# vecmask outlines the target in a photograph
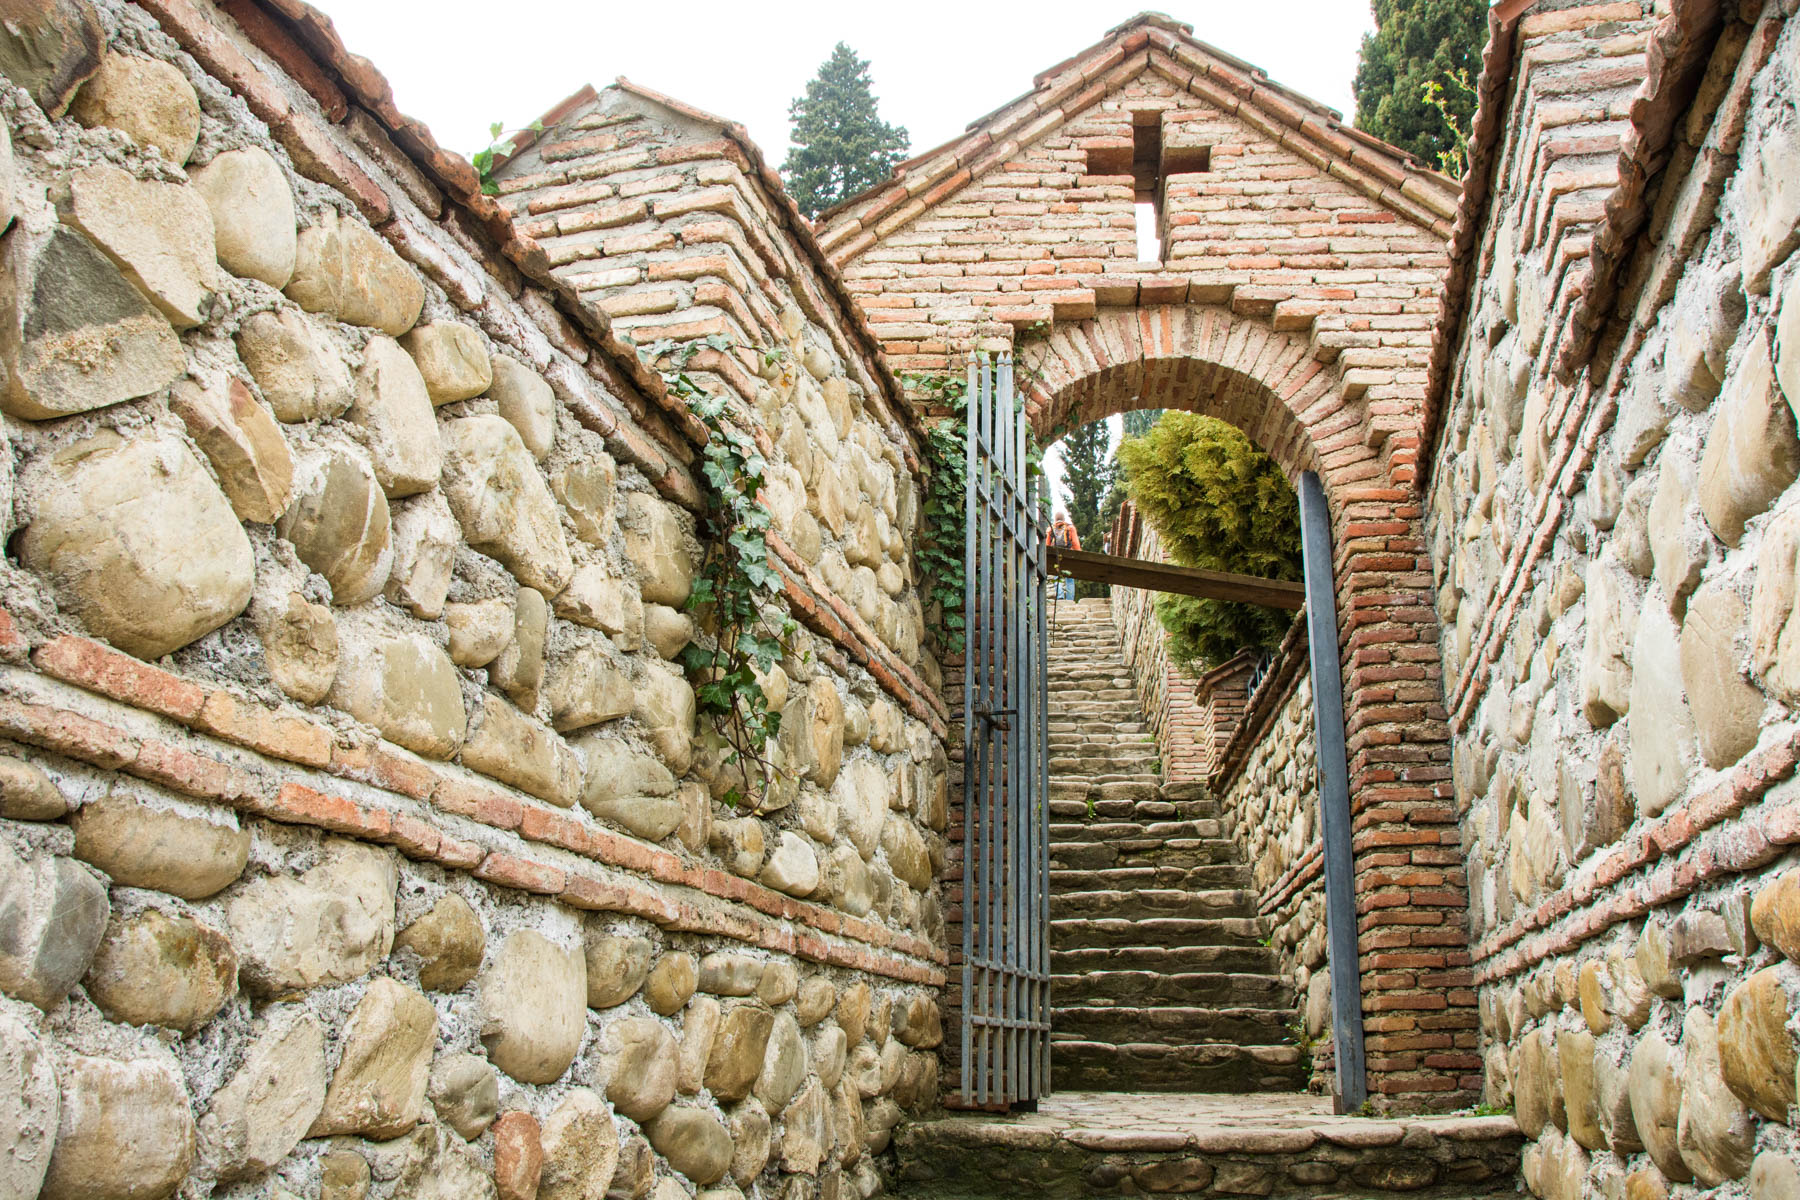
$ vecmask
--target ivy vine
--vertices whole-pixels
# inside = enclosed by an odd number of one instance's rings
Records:
[[[687,603],[715,634],[713,646],[691,641],[680,660],[694,684],[698,714],[712,719],[728,745],[724,766],[738,766],[753,795],[731,786],[722,799],[730,806],[759,803],[780,771],[768,755],[768,745],[779,733],[781,714],[772,708],[758,677],[790,651],[797,624],[792,618],[772,616],[769,610],[783,593],[782,576],[771,564],[767,535],[772,523],[771,512],[758,500],[768,463],[752,438],[729,421],[727,397],[706,391],[687,374],[692,359],[704,348],[730,354],[731,340],[718,333],[696,341],[661,340],[638,348],[639,359],[659,370],[669,390],[708,429],[700,470],[706,484],[702,531],[707,551]]]
[[[941,616],[936,628],[941,646],[948,655],[961,655],[965,645],[964,597],[965,593],[966,457],[966,380],[960,375],[908,376],[902,381],[908,393],[925,397],[950,410],[952,415],[931,425],[926,441],[929,474],[924,493],[919,543],[916,553],[919,577],[924,581],[927,604],[937,604]]]
[[[470,160],[478,175],[481,193],[488,195],[498,195],[498,185],[492,174],[496,161],[505,159],[514,153],[517,144],[511,139],[503,139],[503,123],[497,122],[490,125],[490,143],[488,147],[473,154]],[[535,120],[527,127],[527,131],[540,134],[544,128],[541,120]]]

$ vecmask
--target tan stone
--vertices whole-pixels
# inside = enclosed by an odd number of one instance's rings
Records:
[[[771,1111],[779,1111],[785,1108],[807,1078],[808,1070],[807,1048],[802,1038],[799,1024],[790,1013],[777,1013],[766,1040],[762,1065],[753,1085],[755,1098]]]
[[[1741,669],[1737,638],[1749,623],[1745,604],[1731,584],[1716,579],[1704,584],[1691,600],[1680,636],[1680,657],[1683,680],[1695,720],[1702,758],[1709,767],[1720,768],[1733,764],[1755,745],[1765,702],[1761,692],[1747,681]]]
[[[356,219],[343,217],[328,207],[315,215],[315,223],[301,232],[297,243],[295,271],[284,292],[309,312],[322,313],[351,324],[373,327],[392,337],[399,337],[414,325],[424,302],[424,287],[416,274],[381,238]]]
[[[773,1008],[779,1008],[795,998],[798,988],[798,971],[793,961],[782,959],[765,963],[755,994],[759,1000]]]
[[[549,384],[530,368],[505,355],[494,355],[490,365],[491,383],[487,390],[488,395],[495,400],[499,414],[515,427],[528,450],[541,462],[554,446],[556,431],[557,400]],[[576,532],[583,533],[578,523]]]
[[[22,535],[19,550],[23,564],[49,581],[64,612],[80,620],[90,631],[135,656],[152,660],[190,643],[237,616],[249,603],[254,579],[254,556],[248,538],[225,496],[189,450],[173,437],[145,434],[126,440],[107,430],[52,455],[38,467],[34,518]]]
[[[644,607],[634,584],[614,577],[607,568],[591,564],[576,570],[567,588],[554,599],[556,613],[562,618],[608,633],[622,650],[630,652],[640,648],[644,632]]]
[[[1800,154],[1800,130],[1786,122],[1769,122],[1758,137],[1749,138],[1741,152],[1740,189],[1736,204],[1743,221],[1741,260],[1745,290],[1758,294],[1768,294],[1770,271],[1792,251],[1800,234]]]
[[[308,1131],[309,1138],[346,1133],[360,1134],[379,1140],[397,1137],[412,1129],[422,1118],[437,1021],[435,1010],[422,994],[389,978],[375,977],[345,1024],[338,1061],[321,1112]]]
[[[482,1158],[475,1150],[434,1123],[427,1121],[420,1124],[409,1137],[393,1148],[404,1152],[397,1177],[393,1181],[394,1195],[414,1200],[498,1200],[493,1180]]]
[[[0,405],[8,415],[34,420],[47,419],[107,406],[156,392],[181,375],[187,365],[183,346],[168,322],[96,246],[77,231],[59,224],[42,232],[19,227],[6,242],[4,270],[0,272],[0,361],[7,370]]]
[[[590,932],[584,940],[586,967],[587,1004],[591,1009],[607,1009],[621,1004],[635,995],[645,984],[650,972],[653,947],[648,939],[640,936],[614,936]]]
[[[679,1050],[675,1038],[659,1020],[646,1017],[628,1017],[608,1024],[598,1048],[597,1075],[606,1079],[606,1096],[617,1111],[644,1125],[668,1107],[676,1093],[679,1074]]]
[[[663,1111],[647,1128],[651,1144],[669,1161],[670,1165],[695,1183],[704,1186],[725,1177],[733,1158],[733,1144],[729,1133],[721,1122],[708,1111],[672,1105]]]
[[[1800,508],[1791,507],[1778,512],[1769,522],[1758,550],[1751,609],[1752,665],[1775,695],[1790,704],[1800,700],[1800,622],[1792,619],[1800,594]]]
[[[562,465],[551,477],[551,484],[578,537],[591,545],[604,546],[611,537],[617,473],[615,462],[602,448],[583,442],[584,456]],[[533,441],[526,439],[526,446],[531,446]]]
[[[811,896],[819,888],[822,877],[817,852],[812,844],[804,837],[791,831],[782,831],[758,878],[765,886],[799,897]]]
[[[1722,1071],[1719,1042],[1713,1017],[1700,1007],[1689,1008],[1683,1019],[1681,1097],[1676,1140],[1682,1158],[1698,1183],[1711,1188],[1743,1176],[1749,1169],[1755,1145],[1755,1129],[1748,1112],[1727,1086]]]
[[[758,987],[765,964],[761,960],[746,954],[718,951],[706,955],[699,964],[698,990],[712,994],[735,997],[752,996]]]
[[[333,1150],[321,1156],[321,1185],[320,1200],[366,1200],[371,1182],[371,1170],[365,1158],[351,1150]]]
[[[768,1163],[771,1149],[772,1122],[767,1110],[753,1097],[734,1107],[728,1115],[729,1132],[733,1143],[733,1152],[729,1170],[730,1177],[740,1188],[749,1188]]]
[[[741,877],[753,877],[759,872],[766,850],[763,823],[754,817],[743,817],[714,822],[710,844],[728,871]]]
[[[485,953],[485,933],[479,916],[461,896],[447,891],[429,911],[406,927],[395,939],[395,949],[409,949],[420,958],[419,983],[426,990],[446,993],[460,991],[478,972]]]
[[[437,425],[426,383],[410,356],[393,339],[373,336],[366,346],[363,366],[356,375],[355,397],[344,417],[362,428],[378,481],[390,499],[413,495],[437,486],[445,461],[437,435]]]
[[[942,1017],[938,1006],[928,995],[914,994],[902,1004],[894,1005],[891,1020],[892,1032],[899,1042],[910,1048],[934,1049],[943,1042]]]
[[[471,1141],[481,1136],[495,1120],[499,1103],[499,1084],[497,1072],[484,1058],[473,1054],[439,1056],[432,1069],[428,1085],[428,1095],[438,1119],[451,1127],[465,1140]]]
[[[394,939],[396,870],[391,853],[352,842],[329,838],[321,861],[300,876],[268,875],[255,878],[236,891],[227,906],[227,916],[240,961],[240,984],[254,995],[266,998],[321,985],[347,982],[366,973],[389,955]]]
[[[114,914],[83,983],[90,998],[110,1020],[133,1025],[155,1025],[190,1033],[212,1018],[237,991],[237,958],[226,935],[190,918],[149,908],[132,917]]]
[[[273,157],[257,145],[218,153],[206,166],[190,171],[190,184],[205,202],[213,220],[218,263],[234,275],[259,280],[277,289],[285,287],[293,275],[297,246],[296,211],[288,181]]]
[[[791,697],[782,721],[782,740],[794,769],[819,786],[830,789],[834,786],[843,762],[843,705],[836,689],[829,679],[821,677],[813,680],[805,690]]]
[[[375,728],[385,738],[430,759],[445,759],[455,754],[468,732],[459,676],[448,656],[433,642],[414,629],[389,629],[378,623],[379,618],[360,616],[353,622],[347,619],[340,629],[341,649],[339,664],[328,699],[331,704]]]
[[[287,695],[305,704],[317,704],[327,695],[337,670],[338,642],[335,621],[328,607],[311,603],[300,592],[289,592],[285,597],[256,612],[256,623],[261,635],[265,663],[272,681]]]
[[[537,466],[515,429],[499,416],[479,415],[446,422],[442,429],[445,492],[471,546],[499,560],[523,584],[551,596],[563,591],[574,571],[554,500]]]
[[[291,543],[301,561],[331,584],[333,604],[344,607],[358,605],[379,593],[390,575],[393,561],[389,505],[363,452],[339,446],[327,446],[296,463],[292,503],[277,523],[277,532]]]
[[[892,778],[878,761],[866,758],[856,758],[845,764],[832,785],[831,792],[841,814],[844,834],[865,861],[872,859],[879,845],[894,789]]]
[[[757,1004],[738,1004],[727,1010],[712,1047],[705,1069],[705,1086],[719,1099],[729,1101],[741,1100],[748,1095],[761,1070],[774,1020],[773,1013]]]
[[[1599,1119],[1599,1098],[1595,1072],[1595,1045],[1593,1035],[1584,1030],[1559,1030],[1556,1035],[1556,1060],[1561,1082],[1568,1133],[1575,1142],[1590,1151],[1606,1149],[1606,1141]]]
[[[354,393],[349,369],[326,333],[313,320],[293,308],[255,313],[244,320],[236,336],[236,347],[262,396],[281,422],[300,422],[331,419],[342,414],[351,404]]]
[[[1520,1041],[1512,1074],[1517,1118],[1521,1129],[1530,1137],[1538,1137],[1550,1122],[1556,1107],[1554,1093],[1560,1081],[1556,1077],[1555,1059],[1552,1050],[1554,1044],[1543,1029],[1534,1029]]]
[[[889,813],[883,827],[881,844],[890,868],[899,879],[918,891],[927,891],[932,884],[933,872],[928,849],[922,837],[909,819],[899,814]]]
[[[488,678],[524,710],[536,711],[544,675],[544,652],[549,626],[549,607],[542,594],[533,588],[521,587],[514,593],[512,636],[501,652],[488,665]],[[556,727],[553,708],[552,728]]]
[[[796,1014],[802,1026],[809,1028],[817,1024],[830,1014],[836,1003],[836,992],[830,981],[820,975],[808,979],[800,985],[796,1002]]]
[[[1646,922],[1635,947],[1635,960],[1647,987],[1654,993],[1672,999],[1680,999],[1683,994],[1679,968],[1670,961],[1667,932],[1661,923],[1653,919]]]
[[[458,322],[431,322],[416,326],[403,335],[400,344],[413,360],[434,406],[475,397],[488,390],[494,376],[485,344],[477,330]]]
[[[682,1017],[681,1072],[678,1087],[683,1094],[691,1095],[699,1092],[705,1083],[706,1067],[714,1048],[723,1022],[724,1010],[719,1001],[707,996],[693,998]]]
[[[1656,486],[1649,511],[1648,531],[1653,562],[1653,576],[1671,607],[1679,610],[1680,603],[1696,586],[1712,552],[1712,540],[1694,504],[1696,488],[1696,468],[1690,452],[1678,452],[1678,444],[1671,444],[1659,459]]]
[[[1656,816],[1684,793],[1694,759],[1695,721],[1682,684],[1678,629],[1664,606],[1648,595],[1641,610],[1634,643],[1629,756],[1631,779],[1643,813]]]
[[[647,975],[643,987],[644,997],[652,1010],[663,1016],[670,1016],[682,1009],[696,990],[698,979],[698,969],[692,956],[682,952],[668,952],[661,957]]]
[[[57,1064],[62,1093],[59,1126],[39,1200],[161,1200],[173,1196],[197,1156],[195,1125],[180,1069],[165,1050],[159,1056],[123,1062],[71,1054]]]
[[[391,535],[395,553],[393,568],[383,592],[388,601],[426,620],[437,620],[443,613],[460,539],[460,529],[441,494],[435,490],[392,504]]]
[[[70,820],[75,829],[75,855],[107,873],[116,884],[159,890],[193,901],[218,893],[243,874],[252,838],[229,813],[213,811],[203,816],[154,803],[148,795],[121,784],[79,808]]]
[[[1800,1200],[1800,1163],[1789,1155],[1766,1149],[1757,1155],[1752,1164],[1747,1182],[1750,1200]]]
[[[21,1197],[37,1197],[48,1165],[59,1122],[61,1103],[53,1059],[52,1044],[11,1012],[0,1012],[0,1194]]]
[[[531,929],[511,933],[479,980],[483,1017],[481,1037],[492,1063],[523,1083],[551,1083],[560,1077],[573,1061],[586,1028],[586,996],[585,957],[578,951],[564,949]]]
[[[486,691],[483,695],[479,719],[462,747],[461,758],[464,765],[560,807],[572,807],[580,789],[581,765],[576,755],[551,728],[522,713],[500,697]]]
[[[1610,725],[1628,712],[1632,683],[1630,652],[1637,607],[1637,587],[1630,571],[1618,561],[1603,556],[1594,560],[1588,569],[1585,591],[1588,615],[1581,669],[1583,711],[1589,722],[1600,728]]]
[[[1750,975],[1727,992],[1717,1019],[1718,1052],[1723,1080],[1737,1098],[1769,1120],[1786,1122],[1789,1106],[1796,1102],[1796,1066],[1800,1064],[1795,1037],[1787,1028],[1791,1006],[1777,968],[1766,968]]]
[[[250,1178],[270,1170],[294,1149],[319,1115],[326,1095],[325,1030],[318,1018],[299,1005],[280,1005],[264,1011],[252,1028],[251,1040],[240,1065],[212,1097],[198,1128],[202,1155],[223,1180]]]
[[[1777,381],[1790,407],[1800,413],[1800,275],[1789,275],[1781,301],[1781,308],[1776,320],[1776,371]]]
[[[179,167],[193,154],[200,128],[200,109],[195,89],[182,72],[168,62],[111,51],[103,56],[96,71],[81,87],[69,109],[69,114],[86,127],[106,126],[120,130],[143,148],[155,148],[167,162]]]
[[[68,179],[66,194],[58,196],[58,210],[64,221],[88,236],[178,329],[192,328],[205,320],[219,282],[212,218],[202,197],[193,189],[180,185],[138,180],[117,166],[101,165],[78,169]]]
[[[617,1200],[646,1200],[655,1185],[657,1157],[647,1138],[638,1133],[622,1142],[617,1163],[607,1195]]]
[[[0,841],[0,926],[7,934],[0,942],[0,991],[50,1013],[85,974],[106,929],[110,909],[105,882],[88,867],[62,856],[43,854],[22,857]]]
[[[654,495],[633,491],[623,497],[624,546],[626,554],[638,569],[641,595],[645,601],[681,607],[686,601],[692,586],[694,566],[686,548],[684,531],[672,508]]]
[[[859,981],[849,985],[840,993],[835,1012],[835,1019],[852,1046],[863,1039],[871,1007],[872,995],[867,984]]]
[[[631,716],[645,727],[647,739],[672,772],[681,774],[686,772],[693,760],[693,741],[696,731],[696,702],[693,689],[684,676],[653,663],[645,664],[637,685]]]
[[[1789,870],[1762,884],[1755,894],[1751,910],[1752,926],[1757,937],[1792,961],[1800,961],[1800,870]]]
[[[817,1080],[811,1080],[802,1090],[797,1098],[781,1113],[780,1164],[782,1170],[803,1175],[815,1175],[833,1143],[829,1095]]]
[[[512,639],[514,622],[512,605],[505,599],[490,599],[466,604],[453,603],[445,605],[444,618],[449,630],[449,651],[453,662],[460,667],[479,669],[486,666],[498,656]]]
[[[620,1151],[619,1133],[611,1112],[599,1096],[588,1088],[572,1088],[544,1121],[541,1138],[544,1158],[537,1200],[594,1200],[605,1195],[619,1163]]]
[[[39,767],[22,759],[0,754],[0,818],[13,820],[46,821],[56,820],[66,815],[71,808],[69,800]]]
[[[593,735],[581,739],[578,746],[586,765],[581,805],[597,816],[615,821],[639,836],[657,842],[673,832],[685,815],[682,803],[676,792],[675,778],[659,760],[619,740]]]
[[[563,638],[561,646],[547,659],[544,696],[550,707],[552,727],[563,733],[573,733],[629,714],[635,701],[631,682],[615,650],[593,635],[585,633]]]
[[[644,639],[665,660],[677,659],[685,647],[694,640],[696,630],[692,618],[665,605],[650,604],[643,607]]]
[[[220,378],[205,388],[187,379],[175,385],[169,404],[211,463],[235,512],[244,521],[270,524],[286,510],[292,493],[293,465],[291,454],[276,422],[240,380]]]
[[[539,1123],[531,1114],[515,1110],[505,1114],[495,1123],[494,1172],[497,1200],[536,1200],[543,1163],[543,1152]]]
[[[1800,474],[1800,439],[1796,438],[1795,415],[1776,388],[1767,335],[1755,336],[1725,388],[1700,468],[1700,501],[1708,523],[1720,540],[1733,547],[1739,543],[1745,523],[1760,513]]]

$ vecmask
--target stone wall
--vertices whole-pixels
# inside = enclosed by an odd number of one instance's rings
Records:
[[[1446,328],[1444,415],[1430,495],[1430,518],[1485,1064],[1487,1102],[1513,1105],[1528,1137],[1524,1178],[1539,1196],[1664,1196],[1679,1183],[1773,1197],[1794,1188],[1794,903],[1800,887],[1793,637],[1800,391],[1800,125],[1794,121],[1800,36],[1792,2],[1699,8],[1632,3],[1546,4],[1495,16],[1471,189],[1492,189],[1454,268],[1471,280],[1462,328]]]
[[[653,248],[764,239],[780,252],[631,259],[691,302],[743,313],[737,344],[694,361],[701,386],[734,388],[733,418],[771,454],[782,600],[797,622],[794,651],[762,677],[784,719],[779,783],[753,812],[719,802],[736,775],[697,713],[679,652],[709,634],[686,606],[702,554],[698,424],[631,344],[635,281],[570,282],[522,187],[503,203],[394,107],[384,82],[303,3],[96,2],[25,5],[0,32],[1,359],[6,364],[0,637],[0,1194],[29,1197],[508,1197],[871,1196],[881,1185],[873,1161],[905,1109],[936,1104],[944,927],[935,884],[946,814],[944,724],[911,580],[917,444],[832,272],[756,182],[754,157],[664,106],[613,92],[590,139],[629,135],[642,161],[573,186],[678,233],[552,203],[563,219]],[[736,230],[699,227],[737,186]]]
[[[1217,731],[1213,714],[1195,679],[1185,668],[1168,660],[1167,635],[1154,609],[1156,592],[1115,586],[1109,589],[1113,620],[1119,631],[1126,665],[1130,669],[1141,707],[1158,744],[1163,775],[1167,782],[1205,781],[1211,770]],[[1126,503],[1114,528],[1113,555],[1164,562],[1158,537]],[[1228,685],[1220,697],[1229,704]]]

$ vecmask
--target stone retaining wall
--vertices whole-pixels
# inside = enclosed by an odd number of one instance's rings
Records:
[[[945,952],[937,886],[946,816],[945,718],[911,575],[918,437],[832,272],[759,177],[754,153],[637,94],[583,136],[629,141],[635,162],[586,174],[557,220],[608,232],[572,258],[516,194],[501,204],[393,104],[383,80],[298,0],[46,2],[22,7],[0,32],[0,254],[6,456],[0,512],[10,551],[0,589],[0,1188],[7,1197],[510,1197],[869,1196],[881,1188],[872,1160],[906,1110],[936,1105]],[[778,561],[796,649],[762,678],[783,719],[780,782],[756,812],[720,803],[734,776],[676,659],[706,629],[685,609],[700,558],[699,425],[634,351],[636,280],[662,269],[682,301],[749,314],[694,377],[747,401],[731,413],[770,456]],[[558,264],[607,255],[629,241],[634,280],[569,282]]]
[[[1483,88],[1476,180],[1493,194],[1467,242],[1468,318],[1444,355],[1446,390],[1429,507],[1437,590],[1489,1104],[1513,1104],[1526,1135],[1525,1181],[1542,1196],[1665,1196],[1677,1184],[1784,1195],[1800,1175],[1792,1121],[1799,864],[1793,625],[1800,397],[1800,127],[1794,120],[1800,40],[1793,2],[1701,7],[1630,3],[1540,4],[1525,15],[1499,14]]]

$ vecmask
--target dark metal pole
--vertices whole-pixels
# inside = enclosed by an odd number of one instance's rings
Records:
[[[1333,1043],[1336,1066],[1338,1111],[1357,1111],[1367,1098],[1354,870],[1340,655],[1334,583],[1331,518],[1319,477],[1309,470],[1301,475],[1299,493],[1309,643],[1326,890],[1327,942],[1333,1004]]]

